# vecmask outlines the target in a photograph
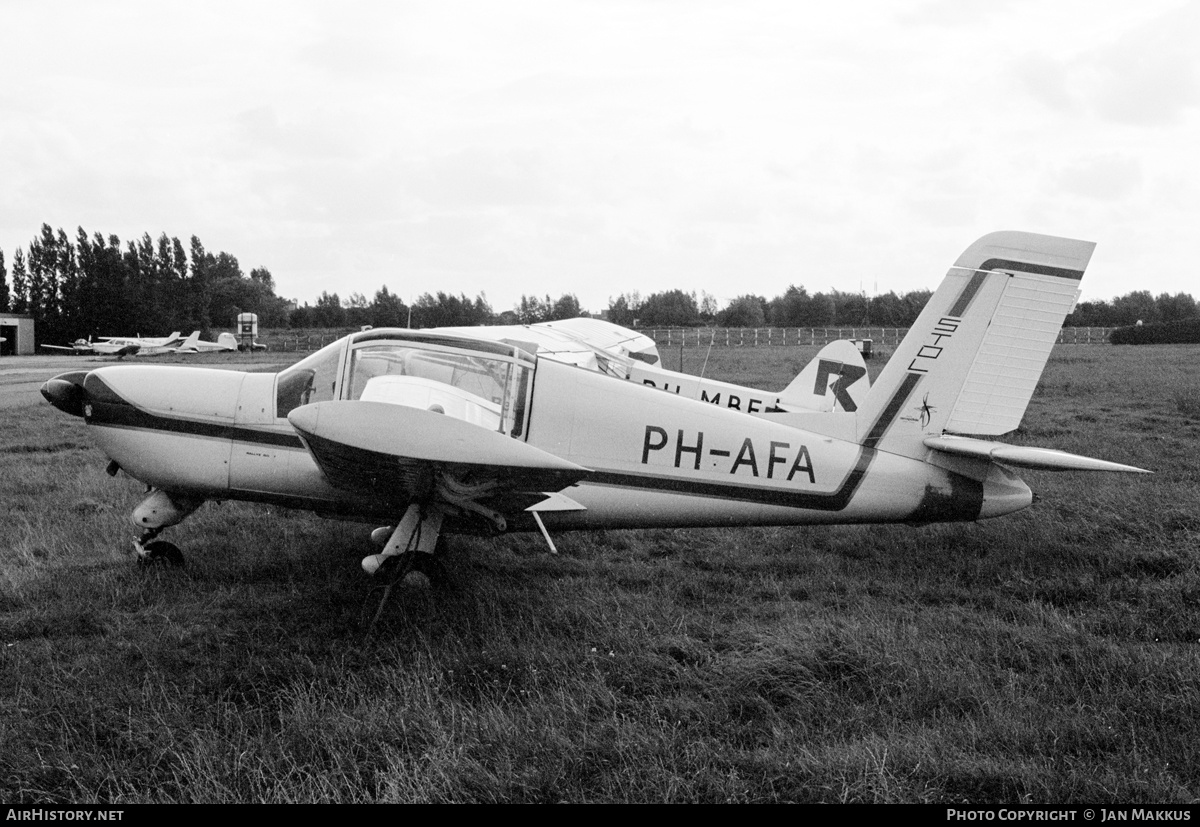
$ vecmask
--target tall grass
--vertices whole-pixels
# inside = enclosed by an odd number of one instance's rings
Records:
[[[556,537],[561,555],[549,556],[536,534],[454,540],[446,586],[410,577],[369,639],[358,622],[368,584],[357,563],[366,550],[365,527],[255,505],[210,503],[168,534],[188,553],[188,569],[141,571],[129,559],[129,512],[143,494],[137,482],[108,477],[80,422],[43,405],[30,406],[0,434],[0,538],[0,799],[13,804],[260,801],[535,802],[563,801],[1069,803],[1186,803],[1200,795],[1200,590],[1195,550],[1200,531],[1196,458],[1200,424],[1172,398],[1194,375],[1195,349],[1058,347],[1016,440],[1150,467],[1155,477],[1027,474],[1042,500],[1029,510],[995,521],[962,525],[583,532]],[[782,388],[810,354],[782,349],[712,352],[706,375]]]

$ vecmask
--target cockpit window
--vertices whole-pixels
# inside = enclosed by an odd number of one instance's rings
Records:
[[[532,374],[530,363],[517,357],[510,346],[496,347],[490,343],[487,350],[476,350],[467,342],[448,340],[438,343],[398,339],[366,341],[352,347],[348,368],[345,398],[405,405],[432,411],[515,436],[523,436],[525,414],[526,386]]]
[[[449,416],[519,438],[524,437],[532,379],[536,363],[533,356],[512,343],[473,339],[414,331],[372,331],[353,335],[323,348],[280,373],[276,383],[276,416],[282,418],[299,406],[336,399],[374,401],[420,408]]]
[[[346,341],[340,340],[321,349],[280,373],[276,385],[276,417],[285,417],[292,410],[303,405],[334,399],[339,365]]]

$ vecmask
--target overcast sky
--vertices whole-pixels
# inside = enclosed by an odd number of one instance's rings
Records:
[[[1200,295],[1191,246],[1200,238],[1200,4],[1168,0],[931,0],[861,2],[485,0],[220,2],[0,0],[0,246],[8,263],[47,223],[74,236],[78,227],[128,240],[165,234],[236,255],[244,271],[268,267],[281,295],[311,304],[322,291],[372,296],[381,284],[408,300],[424,292],[485,293],[495,311],[510,309],[522,294],[574,294],[594,312],[622,293],[683,289],[727,300],[749,292],[772,298],[794,283],[809,289],[878,292],[934,288],[959,252],[986,231],[1016,229],[1089,239],[1099,243],[1083,285],[1084,299],[1108,299],[1135,289]]]

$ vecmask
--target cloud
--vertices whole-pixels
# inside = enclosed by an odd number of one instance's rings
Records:
[[[1144,183],[1144,175],[1141,162],[1137,159],[1117,155],[1090,159],[1060,170],[1056,177],[1057,184],[1065,192],[1090,199],[1109,201],[1127,198],[1139,191]]]
[[[1078,103],[1070,88],[1069,72],[1063,62],[1047,55],[1031,54],[1016,60],[1015,73],[1019,82],[1027,93],[1041,104],[1058,113],[1068,114],[1077,108]]]
[[[1176,122],[1185,112],[1200,106],[1200,79],[1197,74],[1196,45],[1200,40],[1200,6],[1187,4],[1124,35],[1086,58],[1082,64],[1091,72],[1093,85],[1090,91],[1091,103],[1102,117],[1120,123],[1153,126]]]

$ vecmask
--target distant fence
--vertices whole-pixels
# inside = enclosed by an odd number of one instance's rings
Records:
[[[261,334],[257,340],[257,343],[266,345],[269,351],[292,352],[310,352],[318,350],[353,331],[349,329],[341,330],[335,329],[318,333],[308,333],[292,334],[286,331]]]
[[[640,329],[639,332],[653,339],[658,346],[667,347],[713,346],[728,347],[796,346],[822,346],[841,339],[871,339],[875,347],[898,345],[909,329],[904,328],[847,327],[830,327],[826,328],[694,328]],[[1108,344],[1111,328],[1062,328],[1056,343],[1069,344]]]
[[[895,347],[908,332],[907,328],[852,327],[829,327],[825,328],[694,328],[638,329],[662,347],[749,347],[772,346],[820,346],[842,339],[871,339],[874,347]],[[272,351],[293,352],[313,352],[356,329],[331,329],[327,331],[308,331],[297,333],[282,331],[264,333],[258,340]],[[1061,329],[1056,343],[1067,344],[1107,344],[1113,328],[1079,327]]]
[[[1063,328],[1060,332],[1056,343],[1067,344],[1110,344],[1110,335],[1115,328],[1110,327],[1096,328],[1073,327]]]

